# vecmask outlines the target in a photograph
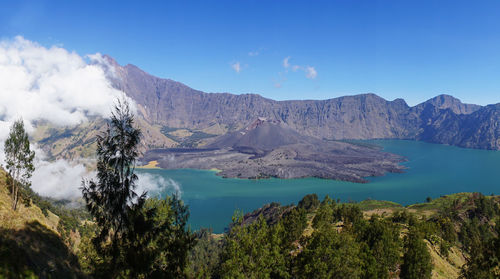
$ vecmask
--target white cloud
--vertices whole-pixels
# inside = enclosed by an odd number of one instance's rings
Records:
[[[283,59],[283,66],[285,69],[290,67],[290,65],[289,61],[291,57],[289,56]]]
[[[248,54],[248,55],[254,57],[252,56],[257,56],[261,53],[258,51],[250,51]]]
[[[308,66],[306,66],[305,69],[306,73],[306,77],[310,79],[315,79],[317,76],[317,72],[314,67]]]
[[[146,191],[148,192],[148,196],[152,197],[156,195],[161,195],[166,193],[171,194],[177,194],[179,198],[182,195],[181,184],[170,178],[165,178],[159,175],[146,173],[138,173],[138,186],[136,189],[136,193],[139,195]]]
[[[317,72],[315,68],[311,66],[306,66],[294,65],[290,63],[291,56],[290,58],[290,56],[283,58],[283,66],[287,72],[290,67],[294,73],[295,72],[299,70],[301,70],[305,72],[306,78],[313,79],[315,79],[317,76]]]
[[[114,89],[106,78],[103,68],[97,64],[89,65],[77,54],[58,47],[46,48],[17,36],[14,40],[0,42],[0,100],[0,119],[5,122],[9,122],[21,116],[28,124],[35,120],[46,120],[57,125],[73,125],[86,121],[88,116],[109,116],[112,105],[117,98],[124,94],[120,91]],[[5,135],[0,133],[0,138]]]
[[[90,62],[93,64],[99,65],[105,72],[107,77],[116,78],[114,79],[118,78],[115,67],[110,62],[110,60],[106,59],[101,53],[97,53],[95,54],[90,54],[85,56],[90,60]]]
[[[83,165],[79,164],[74,164],[62,159],[60,159],[54,162],[43,161],[41,160],[37,162],[35,171],[32,178],[32,189],[36,192],[43,196],[49,196],[58,199],[68,199],[73,200],[79,198],[81,194],[80,186],[81,187],[82,178],[89,178],[94,176],[94,173],[89,173]],[[40,152],[41,151],[37,150],[37,157]]]
[[[240,63],[241,62],[236,62],[230,65],[232,66],[230,67],[234,68],[232,69],[238,73],[240,73],[242,69],[242,67]]]
[[[88,116],[97,116],[108,117],[117,98],[125,98],[124,93],[112,87],[107,77],[115,72],[110,64],[105,67],[105,59],[99,54],[87,56],[92,63],[88,64],[85,59],[74,52],[70,52],[60,47],[54,46],[47,48],[21,37],[17,37],[11,40],[0,40],[0,163],[4,163],[3,143],[7,137],[13,121],[22,116],[29,134],[34,130],[33,123],[37,120],[45,120],[56,125],[75,125],[88,120]],[[84,166],[63,160],[52,162],[45,161],[42,150],[36,150],[36,170],[32,178],[32,185],[33,189],[43,195],[59,198],[73,198],[80,195],[79,189],[82,176],[90,175]],[[134,111],[135,105],[131,99],[127,98]]]

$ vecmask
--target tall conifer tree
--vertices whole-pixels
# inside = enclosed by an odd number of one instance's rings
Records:
[[[35,169],[33,162],[35,154],[35,152],[31,150],[28,135],[24,128],[23,120],[21,119],[15,121],[11,127],[9,135],[4,144],[4,147],[6,159],[6,167],[11,177],[12,203],[12,208],[16,211],[19,198],[19,188],[21,184],[27,187],[31,185],[30,179]]]

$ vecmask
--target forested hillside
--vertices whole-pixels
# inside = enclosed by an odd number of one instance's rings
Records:
[[[56,205],[51,201],[43,199],[28,189],[22,188],[20,203],[16,211],[11,208],[12,201],[7,181],[10,179],[4,170],[0,168],[0,278],[87,278],[81,269],[76,255],[79,250],[80,236],[85,228],[84,224],[89,217],[85,210],[70,210],[61,205]]]
[[[192,268],[196,274],[209,275],[213,278],[416,278],[497,278],[500,274],[499,258],[500,246],[498,235],[499,197],[462,193],[444,197],[421,204],[404,207],[394,203],[368,200],[360,203],[339,203],[329,197],[320,202],[315,195],[307,195],[295,206],[283,206],[272,204],[245,216],[235,215],[231,228],[223,237],[217,238],[205,233],[200,234],[200,239],[192,254]],[[213,261],[213,255],[219,255],[219,261]]]
[[[225,234],[212,234],[207,228],[196,232],[196,245],[189,251],[189,263],[180,270],[186,278],[459,278],[496,278],[500,275],[499,262],[500,247],[498,222],[500,197],[466,193],[460,193],[406,207],[390,202],[368,200],[358,203],[343,203],[326,196],[321,202],[315,195],[308,195],[295,205],[270,204],[245,215],[236,212],[232,222]],[[23,194],[22,204],[16,213],[11,210],[5,171],[0,171],[0,277],[21,278],[28,276],[35,278],[92,278],[95,271],[96,255],[91,240],[96,228],[88,214],[81,210],[67,210],[29,192]],[[170,278],[166,272],[165,278]]]

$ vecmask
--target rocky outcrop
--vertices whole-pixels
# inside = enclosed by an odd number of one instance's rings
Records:
[[[474,148],[500,150],[500,104],[484,106],[471,114],[456,114],[450,109],[443,110],[428,119],[428,123],[422,126],[422,132],[418,134],[417,139],[429,142],[440,143],[469,148]]]

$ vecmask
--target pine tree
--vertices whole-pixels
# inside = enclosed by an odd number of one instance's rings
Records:
[[[283,247],[282,238],[284,234],[284,229],[281,222],[273,227],[269,227],[261,214],[260,218],[247,226],[242,223],[243,217],[237,214],[233,218],[233,224],[231,229],[225,237],[225,242],[221,257],[220,278],[290,278],[287,269],[285,256],[282,252],[281,247]]]
[[[360,223],[360,225],[355,228],[355,231],[358,235],[358,240],[363,243],[366,243],[368,247],[367,252],[370,256],[372,256],[376,265],[374,269],[375,278],[390,278],[390,275],[395,272],[400,256],[400,247],[399,230],[390,223],[385,220],[380,218],[376,215],[373,215],[369,221]]]
[[[99,252],[112,258],[110,269],[116,272],[119,249],[118,244],[119,238],[125,235],[130,224],[128,214],[134,205],[135,199],[144,200],[145,194],[139,197],[134,191],[137,177],[134,172],[135,162],[138,153],[137,146],[140,140],[141,131],[133,127],[134,119],[127,102],[118,101],[105,134],[97,136],[97,180],[83,181],[82,193],[88,209],[94,218],[99,228],[99,232],[94,239],[94,244]],[[110,247],[105,246],[110,239]]]
[[[141,134],[140,130],[134,127],[134,118],[127,102],[118,101],[109,123],[105,132],[97,137],[97,180],[83,181],[82,192],[87,208],[91,214],[97,226],[97,231],[92,240],[95,251],[89,250],[95,259],[90,258],[86,265],[91,267],[95,277],[110,278],[124,277],[137,278],[183,278],[187,262],[188,251],[194,246],[195,240],[194,235],[186,228],[189,215],[188,208],[175,195],[164,200],[146,198],[146,192],[139,195],[134,192],[138,178],[134,171]]]
[[[422,233],[414,228],[410,228],[410,232],[405,239],[405,252],[403,258],[403,263],[401,267],[400,278],[403,279],[424,279],[431,278],[431,273],[433,267],[431,257],[426,244],[423,239]]]
[[[31,150],[28,135],[24,128],[23,120],[21,119],[15,121],[11,127],[9,135],[4,144],[4,147],[6,159],[6,167],[11,177],[12,205],[13,210],[16,210],[19,198],[19,190],[20,184],[28,188],[31,184],[30,179],[35,169],[33,162],[35,152]]]
[[[334,219],[334,209],[336,206],[336,204],[327,194],[324,199],[321,203],[318,208],[312,224],[313,228],[317,229],[323,226],[327,226],[333,223]]]
[[[362,278],[363,272],[363,265],[361,252],[359,243],[354,240],[350,234],[346,233],[339,233],[335,230],[326,226],[322,226],[312,234],[312,236],[306,241],[304,249],[297,257],[297,261],[295,273],[296,278],[350,278]]]
[[[496,236],[485,239],[478,234],[472,235],[469,250],[468,248],[469,254],[466,259],[466,262],[461,271],[461,278],[470,279],[479,279],[500,278],[500,224],[496,223],[495,232]]]

